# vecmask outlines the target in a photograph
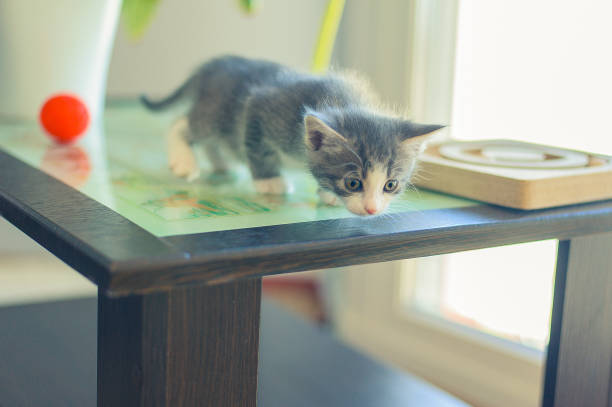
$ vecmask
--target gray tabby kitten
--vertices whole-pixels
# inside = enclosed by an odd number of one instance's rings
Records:
[[[320,186],[319,193],[323,202],[333,205],[343,203],[350,212],[359,215],[373,215],[385,210],[392,198],[400,193],[409,181],[424,137],[443,126],[417,124],[395,117],[378,113],[368,92],[361,86],[343,77],[330,75],[318,76],[297,72],[275,63],[232,56],[226,56],[211,60],[194,73],[183,85],[164,100],[154,102],[142,96],[143,105],[152,110],[163,109],[188,96],[193,100],[188,114],[175,122],[168,135],[170,167],[176,175],[194,179],[199,176],[199,170],[192,148],[193,143],[202,143],[215,171],[224,173],[228,168],[219,148],[223,146],[248,163],[257,191],[261,193],[281,194],[285,192],[285,184],[280,176],[281,163],[287,157],[306,165]]]

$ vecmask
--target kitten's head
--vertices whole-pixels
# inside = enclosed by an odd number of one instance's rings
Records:
[[[415,166],[417,156],[427,135],[443,127],[438,125],[423,125],[396,118],[381,116],[367,111],[341,109],[321,112],[307,111],[304,120],[306,149],[310,170],[322,188],[331,191],[341,198],[348,210],[355,214],[364,216],[378,214],[386,209],[393,198],[402,192],[409,181]]]

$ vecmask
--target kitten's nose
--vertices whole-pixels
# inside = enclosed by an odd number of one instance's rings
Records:
[[[365,207],[366,212],[371,215],[375,214],[377,212],[377,208],[368,206],[369,207]]]

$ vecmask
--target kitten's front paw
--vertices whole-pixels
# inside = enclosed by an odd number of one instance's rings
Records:
[[[338,196],[331,192],[326,190],[320,189],[317,192],[322,202],[327,205],[334,206],[339,206],[343,205],[341,200]]]
[[[169,166],[174,174],[177,176],[186,178],[188,181],[192,181],[198,178],[200,174],[200,171],[193,151],[186,142],[179,141],[171,141],[169,144]]]
[[[260,179],[254,179],[254,185],[257,192],[263,194],[268,194],[281,195],[285,193],[287,188],[283,178],[281,177],[272,177],[274,178]]]

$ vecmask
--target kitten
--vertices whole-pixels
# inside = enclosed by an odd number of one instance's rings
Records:
[[[164,100],[153,102],[143,96],[141,100],[149,110],[161,110],[187,97],[193,99],[188,114],[175,122],[169,133],[169,164],[176,175],[194,179],[200,174],[192,148],[193,143],[202,143],[215,172],[227,172],[226,162],[221,155],[220,147],[224,146],[248,163],[256,190],[261,193],[281,194],[285,192],[285,185],[280,175],[281,163],[286,156],[306,165],[320,186],[319,194],[323,202],[331,205],[344,204],[348,210],[357,215],[372,215],[384,211],[393,197],[401,193],[410,179],[425,136],[444,126],[416,124],[391,115],[378,113],[370,93],[354,81],[335,75],[318,76],[297,72],[275,63],[226,55],[206,63],[179,88]]]

